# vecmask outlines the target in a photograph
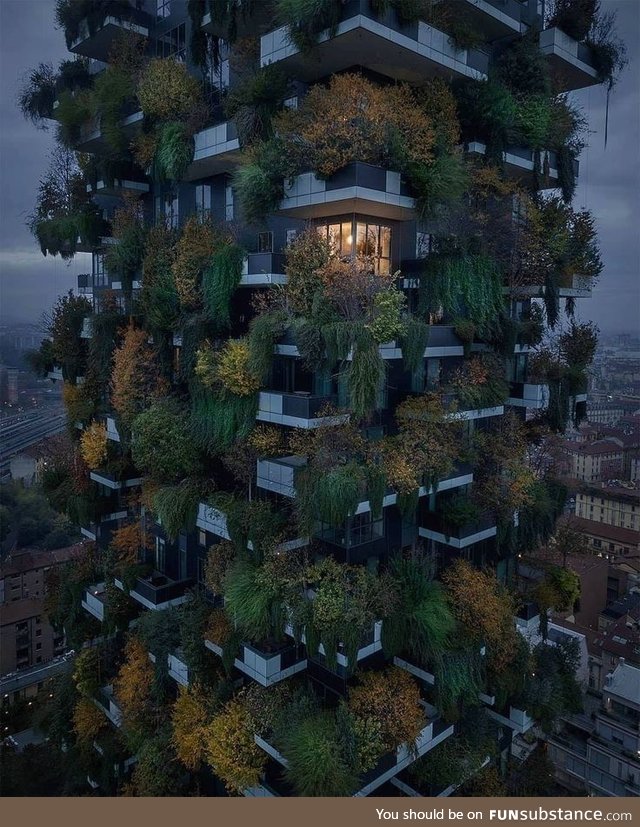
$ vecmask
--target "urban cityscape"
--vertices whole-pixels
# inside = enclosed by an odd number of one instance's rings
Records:
[[[41,49],[11,95],[12,121],[43,140],[48,160],[26,194],[32,210],[11,219],[27,227],[33,250],[56,281],[21,300],[14,253],[0,254],[4,296],[0,321],[0,795],[78,797],[394,798],[507,797],[640,798],[640,265],[612,305],[623,267],[606,238],[589,178],[596,94],[603,103],[605,142],[615,140],[615,100],[635,61],[640,4],[632,33],[613,0],[53,0],[40,3],[39,35],[62,60],[42,63]],[[19,2],[0,0],[7,39]],[[621,171],[634,157],[613,156]]]

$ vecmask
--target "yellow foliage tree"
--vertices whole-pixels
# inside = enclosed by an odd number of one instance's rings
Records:
[[[248,396],[258,391],[260,384],[258,377],[253,374],[249,367],[250,354],[248,345],[245,340],[228,340],[217,355],[216,376],[221,385],[231,392],[239,396]]]
[[[108,439],[106,426],[102,423],[98,422],[93,422],[83,431],[80,439],[81,447],[80,449],[83,460],[90,469],[94,470],[98,468],[103,464],[107,457],[107,453]]]
[[[221,713],[214,717],[207,730],[206,739],[206,753],[208,762],[230,792],[241,794],[246,788],[256,786],[259,782],[268,757],[254,742],[254,727],[251,715],[241,700],[235,698],[228,702]]]
[[[106,727],[106,721],[104,716],[91,701],[85,698],[80,698],[76,704],[73,715],[73,728],[79,742],[83,745],[90,744],[100,733]]]
[[[179,695],[173,707],[172,718],[173,733],[172,740],[178,758],[188,770],[195,771],[200,767],[205,755],[206,746],[207,728],[210,718],[210,710],[203,692],[200,687],[194,686],[186,689],[181,688]]]
[[[125,647],[125,659],[114,682],[114,690],[123,712],[125,726],[133,731],[139,731],[145,728],[149,721],[152,702],[152,687],[154,672],[146,650],[141,641],[136,636],[130,636]]]
[[[207,266],[216,248],[220,242],[220,235],[215,232],[211,223],[199,221],[196,216],[190,216],[184,224],[181,235],[175,246],[172,271],[176,288],[182,307],[186,310],[195,310],[201,303],[200,284],[203,269]]]
[[[137,92],[142,110],[146,116],[160,120],[180,120],[188,117],[200,101],[200,86],[194,76],[189,73],[185,64],[171,58],[150,60],[141,76]]]
[[[151,547],[151,540],[148,534],[142,531],[140,523],[135,522],[118,528],[113,534],[111,541],[111,546],[117,554],[119,563],[125,566],[133,564],[138,561],[138,554],[141,549],[146,549]]]

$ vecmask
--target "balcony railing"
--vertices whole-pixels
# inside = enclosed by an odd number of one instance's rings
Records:
[[[274,646],[273,651],[266,651],[255,645],[245,643],[240,645],[240,651],[234,661],[235,667],[244,674],[253,679],[261,685],[267,687],[286,679],[306,669],[307,663],[304,647],[298,645],[289,636],[283,644]],[[216,654],[222,657],[222,649],[218,644],[205,639],[205,646]]]
[[[132,32],[143,37],[148,37],[150,19],[148,14],[131,6],[119,15],[106,15],[101,25],[91,29],[87,20],[82,21],[79,28],[79,35],[70,47],[70,51],[100,61],[107,61],[115,43],[123,31]]]
[[[544,30],[540,34],[540,48],[547,58],[551,69],[563,91],[572,91],[600,83],[597,72],[593,64],[593,57],[590,49],[587,45],[576,41],[556,27]]]
[[[285,269],[286,256],[281,253],[254,253],[248,254],[244,260],[240,286],[255,286],[275,284],[285,284],[287,280]]]
[[[135,585],[128,591],[130,596],[148,609],[162,609],[181,604],[187,600],[186,590],[194,584],[192,578],[175,581],[163,574],[155,571],[148,579],[137,578]],[[115,585],[123,591],[127,592],[122,581],[115,579]]]
[[[321,415],[324,409],[336,402],[336,398],[332,396],[316,396],[302,392],[294,393],[289,393],[274,391],[267,391],[259,393],[259,404],[256,418],[261,421],[296,427],[312,428],[328,422],[339,422],[347,420],[349,415],[325,416]]]
[[[202,130],[194,136],[195,145],[193,161],[189,167],[186,177],[189,181],[229,171],[229,166],[238,163],[240,156],[240,146],[234,121],[226,121]]]
[[[486,515],[460,526],[449,525],[440,513],[426,513],[420,519],[419,535],[424,538],[433,540],[439,543],[459,549],[464,548],[481,541],[496,536],[497,532],[496,522],[494,517]]]
[[[102,582],[88,587],[83,593],[81,604],[83,608],[101,622],[105,620],[105,599],[106,595],[104,582]]]
[[[392,8],[380,16],[373,11],[369,0],[347,0],[341,8],[341,20],[333,36],[328,30],[322,33],[312,51],[302,55],[290,39],[288,27],[284,26],[261,36],[261,66],[277,62],[288,72],[307,83],[357,65],[404,81],[424,82],[425,77],[433,76],[486,78],[489,62],[488,54],[474,49],[456,49],[447,34],[422,21],[402,25]]]
[[[320,179],[311,171],[297,176],[285,189],[285,195],[278,210],[283,214],[306,219],[330,216],[340,213],[360,213],[390,220],[407,220],[414,216],[415,201],[399,173],[361,162],[350,163],[326,180]]]

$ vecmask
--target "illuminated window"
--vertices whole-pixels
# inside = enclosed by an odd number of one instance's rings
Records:
[[[387,226],[362,222],[343,221],[318,226],[319,233],[328,240],[332,253],[344,257],[348,257],[354,254],[359,257],[366,257],[372,260],[375,272],[381,274],[391,272],[391,228]]]

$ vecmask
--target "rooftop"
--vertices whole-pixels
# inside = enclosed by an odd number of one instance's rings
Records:
[[[612,437],[595,442],[569,443],[567,447],[570,452],[574,454],[597,455],[618,454],[622,453],[622,446],[617,443]]]
[[[637,530],[622,528],[623,527],[609,525],[605,523],[580,517],[572,516],[570,523],[572,528],[580,533],[590,535],[604,539],[610,542],[615,542],[627,545],[636,549],[640,544],[640,535]]]
[[[15,550],[5,559],[0,567],[0,576],[7,576],[14,575],[37,569],[58,565],[83,555],[87,549],[84,541],[71,546],[56,550],[24,549]]]
[[[610,678],[610,681],[606,687],[606,691],[637,704],[639,703],[640,695],[640,668],[635,667],[624,662],[617,665]]]

